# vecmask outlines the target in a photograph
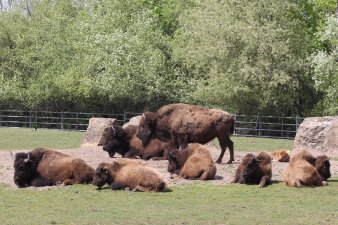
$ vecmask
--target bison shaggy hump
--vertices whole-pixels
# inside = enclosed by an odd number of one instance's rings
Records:
[[[286,186],[293,187],[316,186],[322,186],[329,184],[325,181],[331,176],[330,171],[330,163],[328,157],[323,155],[316,158],[311,155],[308,151],[302,150],[291,158],[290,162],[284,173],[284,181]]]
[[[247,184],[259,184],[259,187],[263,187],[271,183],[272,172],[271,159],[270,155],[265,152],[261,152],[256,156],[252,154],[248,154],[243,157],[241,162],[236,171],[235,178],[234,177],[233,183]]]
[[[163,140],[172,140],[175,144],[175,145],[181,149],[187,148],[187,143],[196,143],[205,144],[217,137],[221,147],[221,154],[216,162],[221,163],[226,148],[228,147],[230,152],[230,158],[228,163],[234,162],[234,154],[233,143],[230,139],[230,135],[234,133],[234,118],[228,113],[224,111],[216,109],[209,109],[194,105],[182,104],[170,104],[162,107],[155,113],[151,112],[145,112],[142,116],[138,130],[138,136],[142,141],[143,145],[146,146],[151,138],[152,137],[156,137]]]
[[[94,185],[98,186],[98,190],[99,189],[106,184],[110,185],[113,190],[120,189],[129,188],[135,191],[153,192],[157,192],[166,190],[166,184],[161,174],[154,169],[145,165],[139,163],[132,160],[124,159],[119,159],[111,163],[102,163],[97,167],[95,175],[93,182]]]
[[[81,159],[70,156],[59,152],[44,148],[37,148],[30,152],[26,153],[18,153],[15,155],[14,166],[14,181],[18,187],[35,186],[44,186],[55,185],[61,183],[64,185],[69,185],[81,183],[91,183],[94,176],[94,169]]]
[[[197,178],[201,180],[209,180],[214,179],[216,174],[217,170],[210,153],[208,149],[204,146],[200,144],[195,143],[193,144],[189,144],[187,149],[179,150],[173,150],[168,153],[168,172],[175,174],[185,179],[190,179]]]

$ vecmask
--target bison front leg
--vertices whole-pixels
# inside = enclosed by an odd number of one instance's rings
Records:
[[[219,143],[221,147],[221,153],[219,157],[216,162],[217,163],[221,163],[225,152],[227,147],[229,148],[230,156],[230,158],[227,164],[231,164],[234,160],[234,147],[233,143],[230,139],[229,137],[224,138],[218,137]]]
[[[138,185],[139,186],[136,186],[133,190],[134,192],[138,191],[143,192],[148,192],[152,191],[148,188]]]
[[[266,175],[264,176],[260,179],[259,188],[265,187],[270,181],[270,180],[269,176]]]

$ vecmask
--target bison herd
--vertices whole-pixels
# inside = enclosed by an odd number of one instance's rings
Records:
[[[38,148],[26,153],[16,153],[14,161],[14,181],[17,187],[83,184],[93,183],[99,189],[107,183],[113,190],[120,189],[129,189],[135,191],[155,192],[168,190],[165,180],[161,174],[153,168],[144,165],[132,159],[139,158],[146,160],[168,160],[168,171],[172,174],[171,179],[189,179],[210,180],[215,179],[217,169],[209,150],[204,144],[217,137],[221,147],[221,152],[216,162],[221,164],[226,148],[229,148],[230,157],[227,163],[232,163],[234,159],[234,146],[229,136],[234,133],[234,117],[224,111],[213,109],[208,109],[197,106],[184,104],[171,104],[162,107],[156,112],[145,112],[142,116],[139,126],[131,125],[125,128],[115,125],[104,130],[105,138],[103,149],[112,159],[117,152],[123,158],[117,158],[111,163],[102,163],[95,169],[90,166],[83,160],[52,150],[44,148]],[[287,151],[280,151],[270,154],[262,151],[256,155],[252,154],[245,155],[238,167],[232,183],[249,184],[256,184],[261,187],[271,184],[272,168],[272,159],[284,162],[289,162],[284,174],[284,181],[286,185],[291,187],[318,186],[328,185],[327,180],[331,176],[329,158],[323,155],[315,157],[305,150],[298,153],[291,158]]]

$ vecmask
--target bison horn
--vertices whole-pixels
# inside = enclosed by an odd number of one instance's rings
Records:
[[[115,130],[114,126],[112,126],[113,133],[114,137],[116,133],[116,128]]]
[[[26,163],[30,160],[30,154],[28,152],[28,156],[27,159],[24,160],[25,164]]]

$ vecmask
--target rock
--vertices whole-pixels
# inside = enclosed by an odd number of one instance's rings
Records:
[[[117,125],[117,119],[113,118],[90,118],[88,127],[87,128],[85,135],[83,139],[81,147],[102,145],[106,138],[104,134],[104,131],[106,127],[114,125]]]
[[[315,155],[324,154],[331,156],[338,156],[338,116],[329,116],[325,117],[310,117],[305,119],[301,124],[297,132],[294,143],[294,147],[292,152],[292,156],[300,150],[305,149],[309,151]]]
[[[123,129],[124,129],[131,125],[136,125],[138,126],[142,117],[142,115],[140,115],[138,116],[133,117],[128,121],[130,122],[128,122],[123,125]]]

